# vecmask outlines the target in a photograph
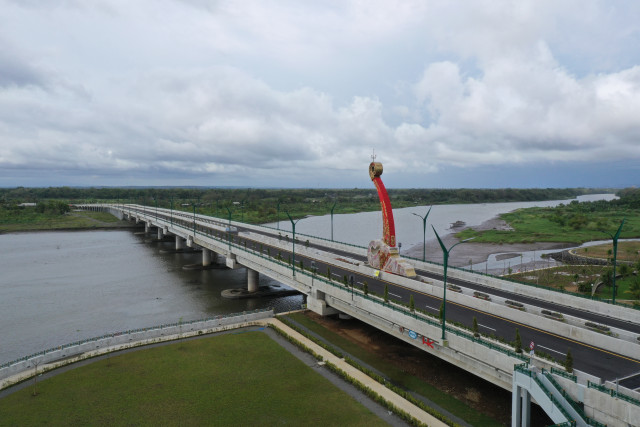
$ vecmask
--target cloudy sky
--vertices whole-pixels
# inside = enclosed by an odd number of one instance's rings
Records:
[[[633,0],[431,1],[169,0],[0,0],[0,186],[117,185],[184,185],[278,187],[370,187],[367,169],[373,149],[385,168],[383,179],[388,187],[526,187],[627,186],[640,185],[640,2]]]

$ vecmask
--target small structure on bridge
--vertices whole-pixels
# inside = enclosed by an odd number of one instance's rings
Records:
[[[381,163],[375,161],[375,155],[372,155],[372,161],[369,166],[369,174],[377,190],[381,205],[383,220],[383,236],[382,240],[373,240],[369,243],[368,250],[368,262],[371,267],[392,273],[412,278],[416,276],[414,268],[411,264],[401,258],[396,244],[395,228],[391,203],[384,185],[380,177],[383,171],[383,167]]]

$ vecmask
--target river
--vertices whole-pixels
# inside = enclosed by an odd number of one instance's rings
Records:
[[[246,270],[222,270],[190,271],[181,269],[183,265],[201,262],[199,253],[181,254],[162,253],[160,249],[172,249],[174,242],[155,242],[151,237],[128,231],[79,231],[75,232],[44,232],[1,234],[0,240],[0,364],[51,347],[108,333],[172,322],[192,320],[220,314],[271,307],[278,311],[285,311],[300,307],[301,296],[259,299],[231,300],[221,298],[220,292],[224,289],[246,286]],[[470,226],[477,225],[502,213],[523,207],[540,206],[554,206],[571,200],[434,206],[427,221],[440,233],[447,233],[451,223],[460,220]],[[380,237],[382,230],[381,214],[376,212],[334,216],[334,240],[365,246],[371,239]],[[394,210],[397,238],[405,248],[422,243],[422,220],[411,214],[425,214],[429,207],[414,207]],[[298,223],[295,232],[331,238],[331,216],[305,218]],[[613,194],[580,196],[581,201],[614,198]],[[267,277],[260,277],[261,284],[278,284]],[[290,222],[280,221],[281,229],[290,229]]]

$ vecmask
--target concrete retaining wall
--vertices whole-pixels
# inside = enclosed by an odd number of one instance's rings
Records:
[[[6,383],[6,379],[29,369],[33,369],[36,363],[40,366],[57,362],[61,365],[74,361],[83,359],[85,354],[108,347],[121,346],[133,346],[137,343],[145,341],[159,339],[166,337],[192,334],[196,331],[209,331],[275,316],[272,310],[259,310],[259,311],[220,316],[208,319],[177,324],[156,326],[133,331],[126,331],[107,335],[102,337],[92,338],[79,343],[69,344],[28,356],[19,361],[11,362],[0,368],[0,390],[11,384]]]

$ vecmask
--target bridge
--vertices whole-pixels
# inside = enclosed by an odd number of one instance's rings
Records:
[[[144,223],[147,233],[155,228],[158,239],[174,235],[176,249],[187,247],[202,249],[202,265],[207,266],[223,256],[225,265],[232,269],[243,268],[247,270],[247,294],[259,292],[259,275],[265,275],[290,287],[305,295],[308,308],[321,315],[343,313],[358,319],[512,392],[513,396],[513,426],[528,425],[528,408],[532,398],[541,405],[555,422],[577,425],[638,425],[640,412],[640,310],[516,283],[478,273],[455,269],[449,271],[447,279],[447,323],[444,328],[438,314],[444,296],[443,267],[437,264],[412,260],[417,276],[409,278],[372,268],[366,261],[367,248],[271,228],[181,211],[130,204],[77,205],[81,209],[106,211],[121,219]],[[568,373],[554,360],[527,353],[516,353],[512,346],[500,340],[474,334],[470,329],[474,316],[486,333],[512,340],[518,327],[525,349],[530,342],[561,361],[569,348],[574,358],[574,372]]]

